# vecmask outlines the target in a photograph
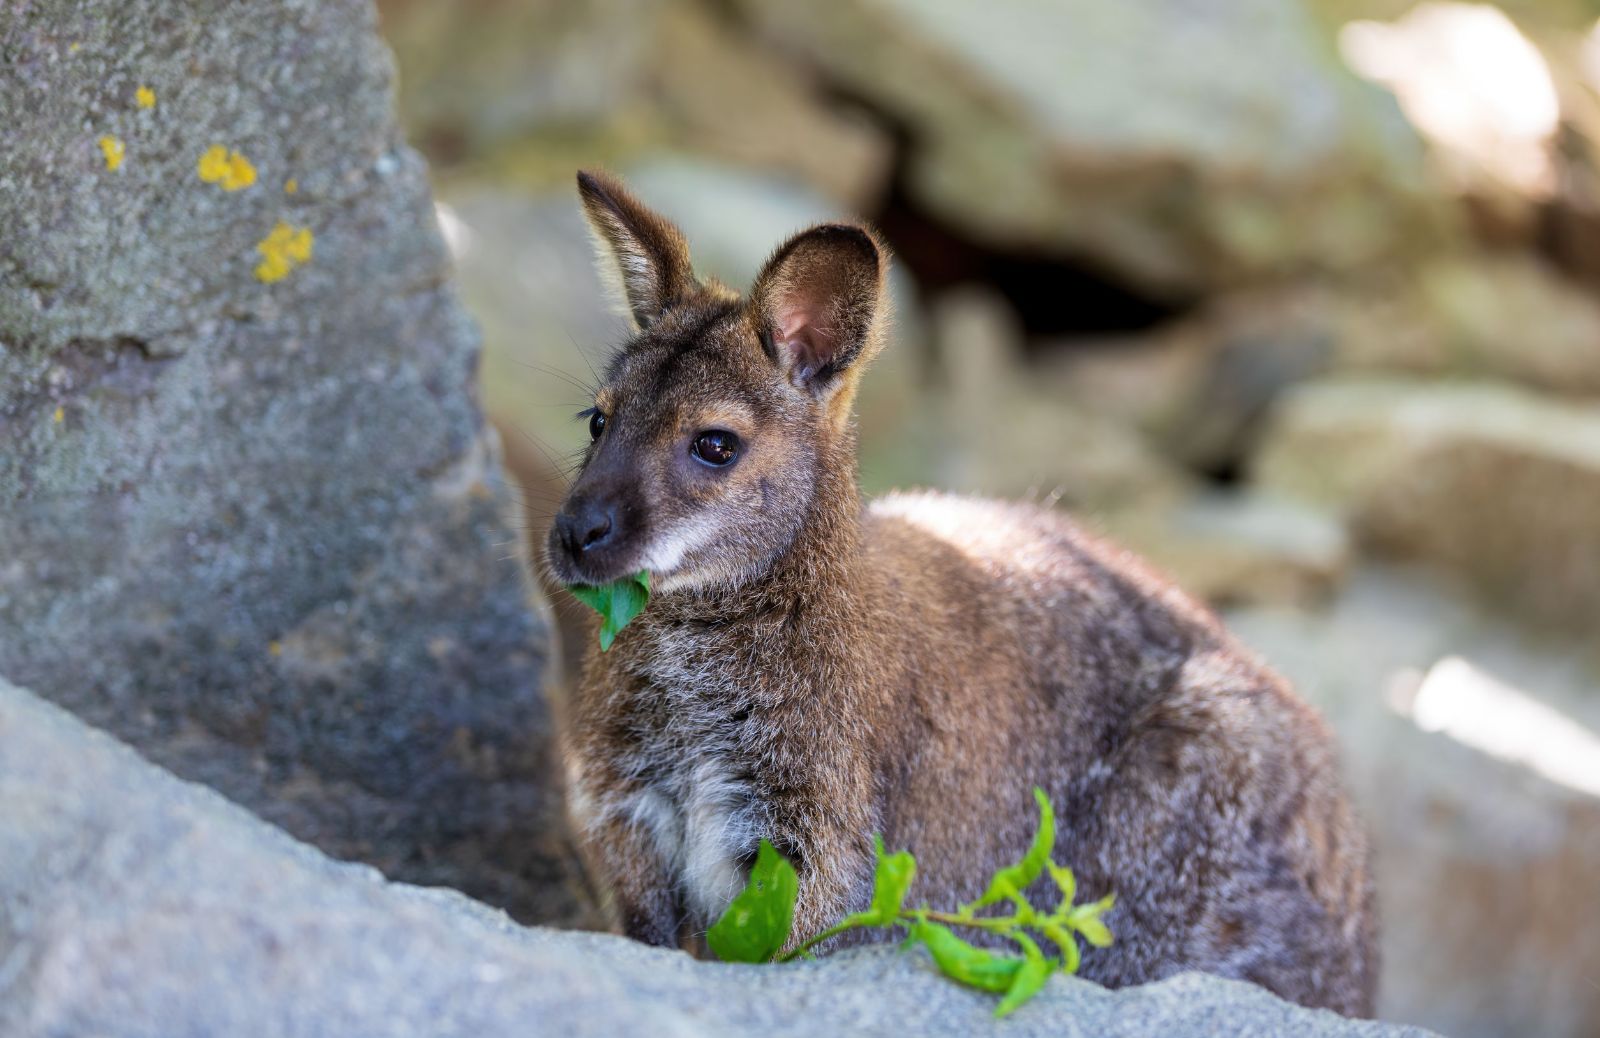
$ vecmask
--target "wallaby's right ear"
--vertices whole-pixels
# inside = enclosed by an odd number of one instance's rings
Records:
[[[602,277],[618,286],[636,330],[648,328],[674,302],[691,294],[696,286],[686,243],[680,231],[669,221],[640,203],[613,177],[602,172],[580,171],[576,178],[586,217],[599,245]]]

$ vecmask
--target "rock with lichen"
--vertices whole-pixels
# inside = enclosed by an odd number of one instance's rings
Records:
[[[476,335],[453,293],[420,159],[402,143],[391,109],[392,69],[367,0],[246,0],[222,15],[195,1],[161,6],[42,0],[0,16],[0,674],[26,683],[185,777],[202,781],[327,850],[420,882],[453,884],[526,917],[575,920],[553,782],[544,682],[548,627],[517,556],[497,454],[476,399]]]

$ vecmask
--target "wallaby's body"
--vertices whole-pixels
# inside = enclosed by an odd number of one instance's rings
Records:
[[[639,334],[609,367],[598,397],[595,442],[551,535],[550,564],[564,581],[597,584],[648,569],[657,594],[606,654],[591,651],[568,718],[569,795],[591,867],[612,893],[627,934],[671,946],[704,931],[741,887],[759,838],[768,837],[800,870],[795,934],[814,933],[870,900],[873,832],[918,859],[913,898],[945,909],[978,896],[993,871],[1018,859],[1036,823],[1029,789],[1042,786],[1058,807],[1057,859],[1072,866],[1086,898],[1116,891],[1112,947],[1085,950],[1081,975],[1115,987],[1193,969],[1253,981],[1302,1004],[1370,1015],[1377,962],[1365,839],[1339,786],[1331,740],[1320,720],[1273,674],[1237,645],[1207,610],[1138,563],[1046,509],[933,495],[892,496],[864,510],[857,493],[851,403],[856,379],[882,337],[884,253],[867,231],[847,225],[818,226],[781,246],[746,299],[694,280],[680,235],[607,178],[579,176],[588,216],[616,262]]]

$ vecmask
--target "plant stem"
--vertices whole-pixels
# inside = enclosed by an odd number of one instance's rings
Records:
[[[924,918],[949,925],[962,926],[998,932],[1014,929],[1025,922],[1019,915],[992,917],[981,917],[960,913],[950,913],[925,910],[920,910],[915,913],[905,913],[909,916]]]
[[[838,934],[855,927],[858,922],[852,917],[847,917],[838,923],[808,939],[794,949],[780,955],[773,962],[787,962],[807,953],[814,946]]]

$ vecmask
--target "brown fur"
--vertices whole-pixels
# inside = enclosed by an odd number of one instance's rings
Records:
[[[723,287],[694,281],[681,234],[604,175],[580,174],[580,194],[606,253],[618,263],[637,334],[607,370],[596,404],[607,418],[551,534],[549,563],[562,581],[598,583],[650,568],[657,594],[605,655],[592,648],[573,704],[566,746],[573,807],[594,871],[612,891],[625,933],[656,944],[677,945],[702,933],[740,886],[759,837],[769,837],[801,870],[796,934],[812,933],[869,901],[873,832],[918,857],[915,899],[946,907],[976,897],[993,870],[1018,858],[1035,823],[1030,787],[1044,787],[1060,813],[1057,859],[1075,869],[1083,897],[1116,891],[1112,947],[1086,950],[1081,975],[1114,987],[1194,969],[1256,982],[1301,1004],[1370,1015],[1377,966],[1365,838],[1340,788],[1331,737],[1316,714],[1226,633],[1211,613],[1133,558],[1046,509],[935,495],[895,495],[864,509],[857,492],[851,407],[856,379],[883,339],[885,252],[868,230],[848,225],[813,227],[779,248],[745,301]],[[743,445],[734,464],[715,470],[691,458],[689,445],[705,429],[735,432]],[[578,530],[608,531],[585,551]]]

